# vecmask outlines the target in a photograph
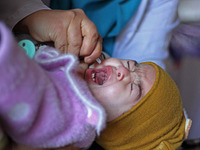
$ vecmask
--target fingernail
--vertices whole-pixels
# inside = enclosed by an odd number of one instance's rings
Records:
[[[90,58],[86,58],[85,61],[87,63],[91,63],[92,61],[92,59]]]

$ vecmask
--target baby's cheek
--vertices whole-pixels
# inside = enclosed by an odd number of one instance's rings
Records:
[[[108,87],[103,89],[105,90],[102,91],[102,95],[109,98],[110,96],[110,98],[114,97],[118,94],[119,90],[115,87],[111,86]]]
[[[93,86],[92,92],[95,98],[99,101],[103,101],[107,100],[112,99],[115,94],[115,90],[111,89],[113,88],[108,87],[94,88]]]

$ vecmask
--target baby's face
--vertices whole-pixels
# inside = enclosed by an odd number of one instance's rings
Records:
[[[108,117],[108,122],[118,117],[129,110],[143,98],[152,87],[155,80],[156,74],[156,70],[152,65],[144,64],[139,64],[134,61],[130,60],[123,60],[114,58],[104,59],[100,65],[96,63],[86,70],[85,78],[93,94],[97,99],[104,107],[107,113]]]

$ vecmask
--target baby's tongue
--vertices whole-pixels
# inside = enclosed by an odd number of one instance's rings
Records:
[[[104,85],[103,84],[106,79],[106,73],[102,71],[103,72],[97,72],[96,75],[96,83],[100,85]]]

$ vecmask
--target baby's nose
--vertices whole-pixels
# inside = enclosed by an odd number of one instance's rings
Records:
[[[124,68],[126,67],[121,66],[117,68],[116,72],[117,80],[122,81],[120,80],[124,80],[122,79],[127,76],[129,73],[128,69]]]

